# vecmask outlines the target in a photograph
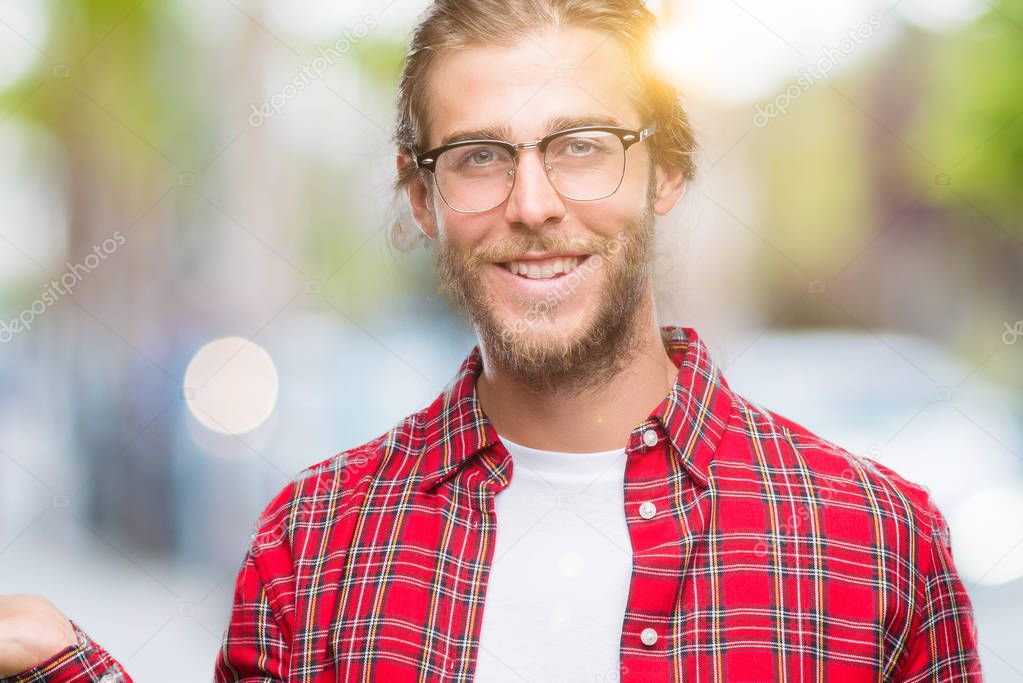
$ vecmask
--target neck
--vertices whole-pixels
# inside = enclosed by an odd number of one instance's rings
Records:
[[[609,378],[581,392],[538,392],[517,379],[505,369],[492,364],[482,341],[480,347],[484,367],[477,380],[477,396],[483,410],[499,434],[523,445],[539,449],[572,452],[604,451],[624,447],[630,432],[654,410],[669,393],[678,371],[664,347],[654,308],[652,286],[648,288],[634,317],[636,347]]]

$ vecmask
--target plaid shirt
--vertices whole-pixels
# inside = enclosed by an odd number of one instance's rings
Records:
[[[795,423],[732,392],[693,328],[667,327],[662,330],[667,350],[680,371],[668,396],[627,436],[624,509],[633,550],[633,571],[620,641],[620,676],[623,681],[978,681],[981,677],[971,603],[953,566],[947,525],[925,490],[866,458],[850,454]],[[474,383],[483,363],[477,346],[462,364],[456,378],[434,402],[373,441],[306,469],[271,501],[257,525],[237,579],[234,608],[215,667],[216,681],[277,682],[472,681],[495,535],[494,496],[510,483],[514,463],[477,401]],[[68,650],[13,681],[85,681],[130,680],[100,647]]]

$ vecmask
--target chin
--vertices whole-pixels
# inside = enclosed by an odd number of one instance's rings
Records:
[[[529,312],[516,314],[506,311],[492,319],[499,320],[498,328],[502,337],[512,346],[529,346],[548,345],[557,347],[570,344],[583,328],[583,319],[575,312],[561,312],[550,314],[546,317]]]

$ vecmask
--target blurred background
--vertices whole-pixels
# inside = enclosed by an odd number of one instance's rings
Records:
[[[371,3],[310,0],[297,5],[248,0],[0,0],[0,593],[44,593],[113,652],[139,681],[209,680],[231,603],[234,579],[257,514],[299,470],[377,436],[440,393],[476,340],[436,291],[430,251],[392,249],[393,96],[407,34],[426,3],[410,0]],[[737,391],[857,453],[873,457],[930,488],[950,522],[958,567],[975,603],[988,681],[1023,681],[1023,361],[1023,3],[1006,0],[733,0],[650,2],[665,26],[656,57],[680,82],[701,146],[699,176],[675,211],[659,223],[658,292],[661,323],[694,326]]]

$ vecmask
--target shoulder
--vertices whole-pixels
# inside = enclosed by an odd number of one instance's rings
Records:
[[[275,494],[265,507],[254,525],[251,540],[255,555],[281,544],[294,547],[298,539],[317,532],[321,533],[334,524],[338,517],[367,495],[373,483],[386,470],[405,465],[412,459],[407,457],[417,451],[423,413],[417,412],[405,417],[389,430],[362,444],[338,453],[304,468]]]
[[[847,523],[877,522],[878,533],[899,528],[914,535],[925,544],[947,537],[947,528],[926,487],[909,480],[871,456],[856,453],[814,432],[794,420],[737,395],[730,430],[731,439],[738,439],[744,447],[737,448],[733,440],[722,468],[735,467],[735,472],[779,500],[800,501],[811,507],[830,508],[831,518]]]

